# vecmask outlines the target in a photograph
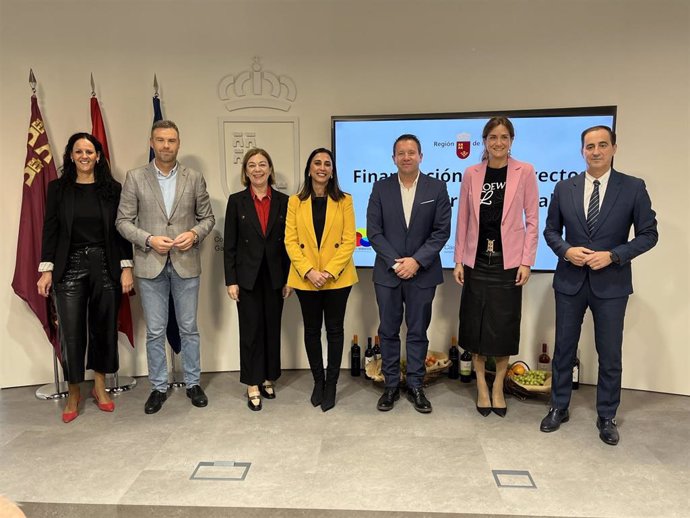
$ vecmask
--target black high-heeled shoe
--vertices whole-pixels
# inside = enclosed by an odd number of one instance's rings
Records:
[[[321,380],[319,381],[315,381],[314,386],[310,400],[314,407],[321,405],[324,397],[325,381]]]
[[[477,405],[476,404],[476,408],[479,413],[484,417],[487,417],[491,412],[493,408],[491,407],[481,407]]]
[[[477,392],[477,401],[476,408],[479,414],[480,413],[483,417],[487,417],[490,414],[492,410],[492,406],[486,407],[481,407],[478,405],[479,395]]]
[[[504,418],[506,415],[507,411],[507,407],[491,407],[491,411],[500,417]]]
[[[323,412],[325,412],[331,409],[335,406],[336,396],[336,382],[331,382],[327,380],[325,384],[323,395],[323,399],[321,403],[321,408]]]

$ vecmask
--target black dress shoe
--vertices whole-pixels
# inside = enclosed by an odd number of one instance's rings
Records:
[[[569,419],[569,413],[568,409],[557,409],[551,408],[546,416],[542,420],[540,426],[540,430],[547,433],[552,432],[558,430],[561,424],[567,422]]]
[[[324,393],[324,387],[325,383],[323,379],[318,381],[315,381],[314,386],[310,400],[313,406],[316,407],[322,404]]]
[[[186,393],[187,397],[191,399],[192,404],[197,407],[204,407],[208,405],[208,400],[202,388],[198,385],[195,385],[190,388],[186,388]]]
[[[167,398],[167,394],[163,392],[157,390],[153,390],[149,396],[145,404],[145,414],[153,414],[159,411],[162,407]]]
[[[596,424],[599,431],[599,436],[601,440],[605,443],[609,445],[616,445],[619,441],[619,435],[615,419],[611,418],[606,418],[598,417]]]
[[[426,397],[423,388],[420,387],[416,388],[407,388],[407,399],[413,403],[415,410],[421,413],[432,413],[432,406]]]
[[[259,390],[262,396],[267,399],[275,399],[276,397],[275,388],[273,384],[267,385],[260,384],[259,386]]]
[[[400,397],[400,392],[398,387],[394,388],[385,388],[383,395],[379,399],[377,405],[377,409],[380,411],[388,411],[393,408],[395,403]]]

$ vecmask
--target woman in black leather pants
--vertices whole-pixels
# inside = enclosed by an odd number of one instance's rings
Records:
[[[87,357],[86,368],[95,370],[93,397],[100,410],[110,412],[114,411],[114,403],[105,390],[105,373],[115,373],[119,367],[117,343],[117,323],[121,294],[129,292],[133,287],[131,245],[119,235],[114,226],[120,196],[121,186],[112,176],[100,142],[89,133],[76,133],[70,138],[65,150],[61,177],[49,184],[43,232],[42,254],[39,269],[41,276],[37,284],[39,294],[47,298],[53,285],[59,328],[63,372],[70,389],[62,417],[66,424],[77,417],[80,398],[80,383],[84,381],[84,358]]]

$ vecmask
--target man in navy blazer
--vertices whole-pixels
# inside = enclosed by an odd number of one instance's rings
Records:
[[[582,132],[582,152],[587,165],[587,171],[573,178],[561,181],[556,185],[550,206],[544,232],[546,242],[559,258],[553,282],[556,305],[556,332],[551,399],[552,407],[541,423],[541,432],[553,432],[569,419],[568,409],[571,393],[571,377],[585,312],[589,306],[594,318],[595,340],[599,363],[597,390],[597,426],[601,440],[613,446],[620,440],[614,417],[620,402],[624,316],[629,295],[633,292],[632,283],[631,260],[654,247],[658,239],[656,216],[643,180],[618,172],[611,167],[616,148],[616,134],[608,126],[595,126]],[[634,239],[629,239],[630,227],[634,227]]]
[[[428,343],[426,332],[430,323],[432,304],[437,285],[443,282],[442,268],[439,254],[449,237],[451,210],[446,183],[420,173],[419,166],[422,159],[421,145],[416,135],[404,134],[396,140],[393,147],[393,160],[398,169],[398,173],[374,183],[367,210],[367,236],[376,254],[373,276],[380,320],[378,332],[381,341],[382,359],[382,370],[385,377],[385,390],[376,407],[382,411],[391,410],[399,396],[400,368],[400,328],[404,314],[407,327],[407,375],[408,397],[418,412],[428,413],[433,410],[422,389]]]

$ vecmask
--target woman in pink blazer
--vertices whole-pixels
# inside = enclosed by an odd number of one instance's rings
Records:
[[[492,117],[481,132],[485,148],[482,162],[466,169],[462,179],[455,242],[455,280],[463,287],[461,299],[459,332],[460,346],[472,353],[477,379],[477,411],[487,417],[492,411],[503,418],[506,414],[506,405],[503,393],[503,384],[510,355],[518,354],[520,334],[522,288],[527,282],[536,256],[538,233],[538,186],[533,166],[510,158],[510,151],[514,138],[514,127],[506,117]],[[496,376],[490,396],[485,377],[485,362],[488,355],[496,358]]]

